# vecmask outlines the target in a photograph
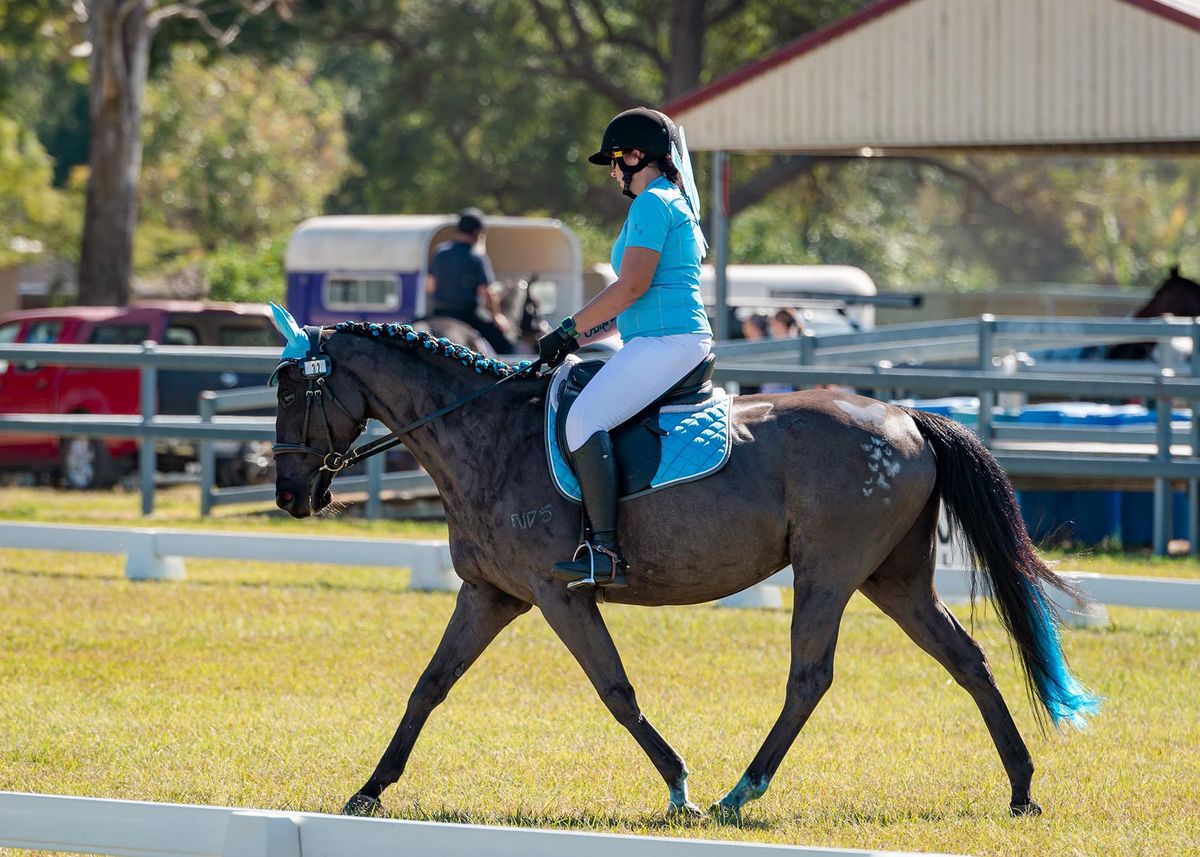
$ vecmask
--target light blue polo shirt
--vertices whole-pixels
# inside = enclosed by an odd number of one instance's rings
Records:
[[[626,340],[636,337],[699,333],[711,335],[711,329],[704,308],[699,285],[700,265],[703,253],[699,239],[699,227],[683,194],[664,177],[657,178],[633,200],[624,225],[612,248],[611,264],[619,276],[625,247],[643,247],[659,252],[661,257],[647,292],[617,317],[620,336]]]

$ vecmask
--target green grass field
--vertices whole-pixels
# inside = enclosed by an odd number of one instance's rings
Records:
[[[1009,819],[1006,780],[980,717],[965,693],[874,607],[856,597],[843,623],[834,687],[816,710],[766,796],[749,808],[741,828],[664,820],[664,785],[630,737],[612,719],[536,611],[513,623],[433,715],[403,780],[384,795],[385,810],[393,817],[571,828],[747,841],[995,855],[1187,854],[1200,852],[1200,614],[1113,608],[1107,630],[1065,631],[1065,647],[1079,677],[1108,698],[1104,712],[1085,733],[1039,734],[1002,630],[989,613],[977,612],[973,624],[1037,764],[1034,794],[1047,811],[1040,819]],[[136,584],[123,579],[120,557],[0,549],[0,790],[335,812],[373,768],[452,609],[451,595],[408,593],[404,573],[386,569],[189,561],[186,582]],[[788,612],[706,608],[648,608],[603,607],[646,714],[689,762],[694,800],[708,804],[736,781],[779,711],[787,667]],[[139,525],[136,494],[80,495],[23,489],[0,490],[0,519]],[[284,532],[438,537],[441,525],[343,519],[293,523],[263,512],[222,512],[211,526]],[[1197,576],[1194,562],[1065,557],[1062,567],[1142,574]],[[193,490],[164,491],[151,526],[198,526]]]

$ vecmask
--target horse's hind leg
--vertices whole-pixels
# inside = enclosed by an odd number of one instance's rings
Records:
[[[817,585],[811,568],[797,574],[795,597],[791,628],[791,660],[783,709],[760,749],[737,784],[723,797],[711,806],[710,810],[718,819],[731,820],[739,818],[744,805],[765,793],[781,762],[819,701],[832,684],[834,655],[839,624],[850,594],[827,584]]]
[[[571,593],[559,584],[539,592],[538,605],[548,623],[579,663],[605,705],[617,721],[626,728],[648,756],[667,784],[669,791],[668,814],[701,815],[701,810],[689,801],[687,782],[688,772],[682,759],[641,712],[618,652],[593,598],[581,593]]]
[[[529,610],[532,605],[514,598],[488,583],[463,583],[454,611],[435,653],[413,689],[407,707],[396,732],[367,783],[350,799],[343,810],[346,815],[370,815],[377,809],[381,792],[400,778],[420,731],[434,708],[445,699],[451,688],[501,631],[518,616]]]
[[[1039,814],[1042,809],[1029,797],[1033,768],[1032,760],[998,688],[983,651],[938,598],[932,583],[935,560],[933,545],[933,527],[936,523],[937,504],[935,499],[910,532],[862,587],[861,591],[900,626],[914,642],[939,662],[972,697],[980,711],[1011,783],[1010,811],[1015,815]]]

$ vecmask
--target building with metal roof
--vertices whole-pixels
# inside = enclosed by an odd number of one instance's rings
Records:
[[[882,0],[859,13],[802,38],[748,66],[663,107],[685,129],[691,149],[714,152],[713,184],[715,203],[724,195],[727,152],[906,154],[952,151],[996,151],[1175,154],[1200,152],[1200,0]],[[712,238],[719,268],[725,259],[725,209],[718,203]]]

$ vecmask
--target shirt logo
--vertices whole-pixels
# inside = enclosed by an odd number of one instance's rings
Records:
[[[640,236],[644,236],[644,230],[642,224],[635,224],[633,228],[636,233]]]

